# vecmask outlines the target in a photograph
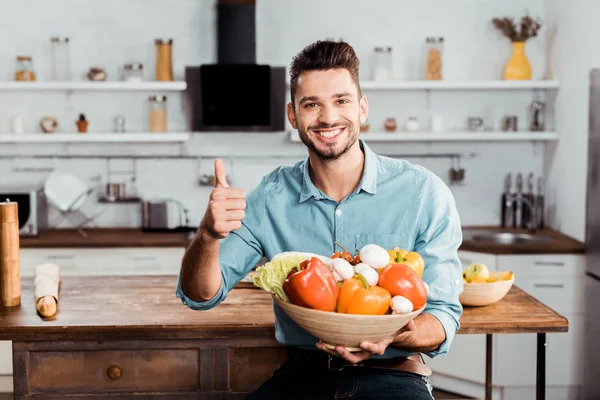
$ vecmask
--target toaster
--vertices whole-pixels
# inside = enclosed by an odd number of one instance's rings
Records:
[[[4,187],[0,187],[0,200],[4,201],[8,199],[12,202],[16,202],[18,209],[19,236],[37,236],[41,229],[48,228],[48,210],[46,201],[43,193],[43,189],[31,186],[8,186]]]

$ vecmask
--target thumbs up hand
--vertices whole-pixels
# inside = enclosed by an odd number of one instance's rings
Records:
[[[209,204],[204,217],[200,225],[200,229],[204,232],[208,233],[213,239],[224,239],[230,232],[240,228],[245,215],[246,203],[244,199],[246,195],[242,189],[230,188],[226,178],[226,171],[224,163],[221,159],[216,159],[214,163],[215,175],[215,187],[211,192]]]

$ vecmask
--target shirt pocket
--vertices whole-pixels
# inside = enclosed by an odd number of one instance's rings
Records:
[[[368,244],[375,244],[387,250],[389,250],[397,246],[406,249],[408,246],[407,240],[407,236],[402,234],[396,233],[391,234],[355,234],[355,247],[359,250],[364,246]]]

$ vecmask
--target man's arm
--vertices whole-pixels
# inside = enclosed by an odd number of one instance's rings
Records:
[[[458,249],[462,242],[462,231],[458,213],[451,191],[436,175],[428,181],[428,188],[423,192],[424,199],[419,218],[419,234],[415,243],[415,249],[423,258],[426,266],[422,277],[430,289],[425,310],[415,320],[414,328],[401,333],[395,338],[393,346],[405,350],[422,352],[432,357],[447,352],[460,325],[459,320],[463,310],[458,297],[463,289],[462,266],[458,257]]]
[[[210,202],[197,234],[184,254],[176,294],[189,307],[195,309],[209,309],[221,302],[229,291],[256,265],[263,253],[261,245],[256,235],[259,230],[264,201],[261,190],[255,190],[248,198],[248,209],[245,213],[246,204],[242,189],[230,189],[225,179],[225,171],[221,160],[215,160],[215,173],[217,184],[210,197]]]

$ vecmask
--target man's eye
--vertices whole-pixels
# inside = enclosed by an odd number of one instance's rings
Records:
[[[341,99],[337,101],[339,102],[337,103],[342,104],[346,104],[350,102],[346,99]]]
[[[314,103],[306,103],[304,107],[307,108],[311,108],[316,106],[318,104]]]

